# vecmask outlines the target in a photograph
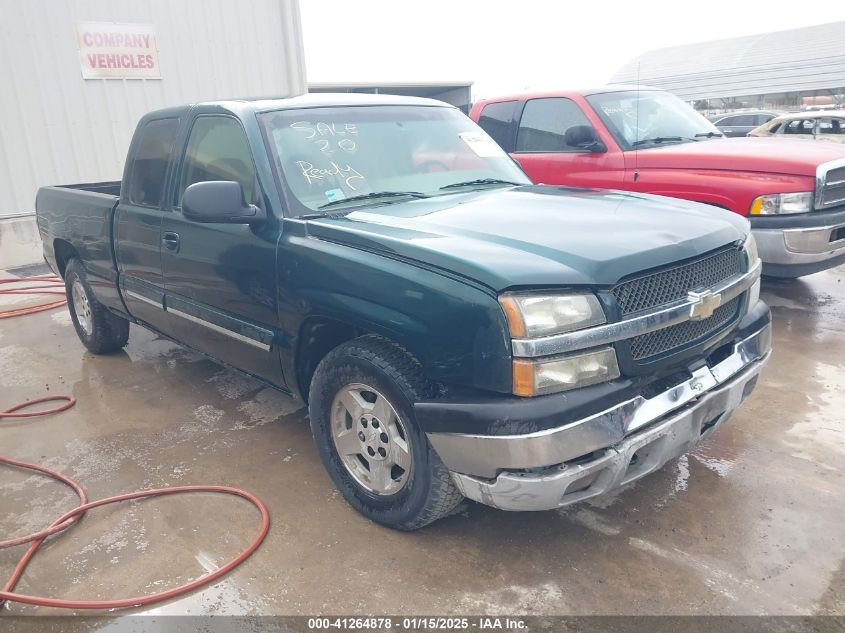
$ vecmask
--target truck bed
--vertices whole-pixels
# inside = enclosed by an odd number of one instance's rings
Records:
[[[117,274],[112,240],[114,212],[118,202],[121,186],[120,182],[109,181],[105,182],[42,187],[38,190],[36,201],[36,213],[38,228],[43,244],[46,261],[55,272],[63,276],[65,267],[71,257],[78,256],[84,264],[97,297],[103,304],[120,309],[121,302],[116,289]]]
[[[119,197],[121,189],[121,181],[106,181],[102,182],[61,185],[57,186],[57,188],[79,190]]]

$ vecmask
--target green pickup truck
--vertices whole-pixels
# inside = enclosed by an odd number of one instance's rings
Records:
[[[65,279],[72,321],[81,341],[93,353],[111,352],[126,345],[131,321],[253,376],[307,403],[318,454],[347,502],[369,518],[398,529],[413,530],[455,511],[465,497],[506,510],[545,510],[592,497],[646,475],[690,449],[725,420],[753,388],[771,350],[770,312],[759,298],[760,261],[745,218],[704,205],[643,194],[533,185],[515,162],[472,121],[451,106],[430,100],[382,96],[322,94],[283,99],[203,103],[153,112],[143,117],[132,140],[122,181],[45,187],[36,196],[37,217],[47,263]]]

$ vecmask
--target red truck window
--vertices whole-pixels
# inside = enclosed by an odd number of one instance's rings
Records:
[[[518,101],[504,101],[486,105],[482,110],[478,122],[481,128],[485,130],[489,136],[507,152],[513,152],[513,144],[512,125],[515,111]]]
[[[568,129],[577,126],[591,126],[589,121],[578,106],[572,100],[565,98],[543,98],[529,100],[526,104],[521,118],[517,135],[516,152],[583,152],[584,148],[567,145],[565,136]]]
[[[162,199],[165,176],[179,121],[175,118],[150,120],[139,132],[129,179],[129,199],[131,203],[152,207],[159,207]]]

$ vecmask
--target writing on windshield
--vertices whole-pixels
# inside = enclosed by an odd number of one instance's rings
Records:
[[[380,203],[376,197],[362,197],[371,193],[416,192],[426,195],[457,195],[455,190],[442,188],[458,182],[481,182],[478,187],[488,187],[490,179],[526,184],[530,182],[521,170],[499,146],[471,120],[457,110],[448,106],[379,106],[333,107],[283,110],[261,114],[260,119],[269,143],[272,161],[289,190],[303,208],[296,209],[298,215],[353,197],[359,205]],[[470,190],[475,185],[466,185],[462,190]]]

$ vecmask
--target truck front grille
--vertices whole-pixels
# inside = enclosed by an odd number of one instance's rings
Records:
[[[653,357],[679,347],[707,338],[732,321],[737,313],[741,297],[737,297],[717,308],[711,316],[699,321],[688,321],[633,338],[629,341],[631,356],[636,362]]]
[[[832,169],[827,172],[825,178],[825,183],[820,193],[820,198],[817,202],[818,207],[825,208],[840,204],[845,203],[845,166],[840,168]]]
[[[743,257],[741,249],[735,246],[729,246],[683,264],[649,272],[621,282],[611,289],[623,319],[644,310],[654,309],[679,300],[685,299],[690,291],[699,291],[713,287],[742,273]],[[708,338],[729,326],[734,321],[739,309],[741,295],[717,308],[711,316],[699,321],[687,321],[618,343],[622,351],[626,351],[635,363],[645,362],[654,357]]]
[[[657,307],[678,300],[686,298],[689,291],[707,289],[742,272],[742,255],[740,249],[732,246],[681,265],[648,273],[619,283],[611,290],[623,317],[640,311]]]

